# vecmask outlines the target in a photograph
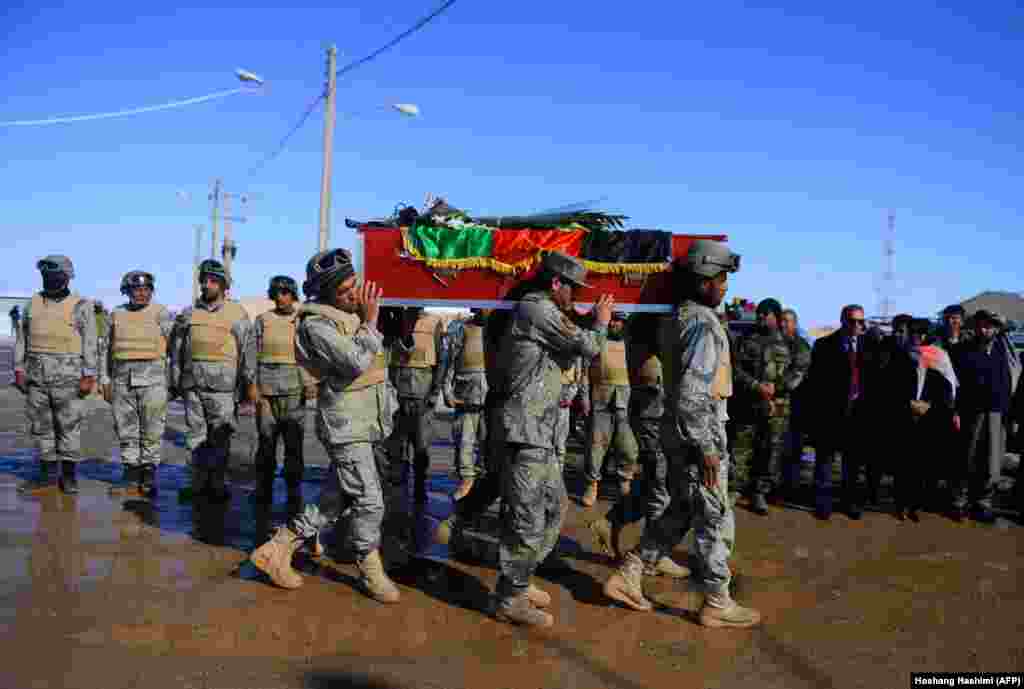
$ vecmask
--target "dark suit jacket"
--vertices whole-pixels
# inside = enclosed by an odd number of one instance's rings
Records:
[[[813,422],[813,426],[819,437],[833,433],[836,425],[850,412],[849,393],[852,371],[844,343],[844,337],[841,331],[837,331],[816,341],[812,350],[811,363],[807,378],[807,415]],[[890,348],[883,343],[879,343],[862,336],[858,338],[857,354],[860,371],[860,396],[856,407],[859,416],[876,412],[879,408],[877,402],[880,375],[891,357]]]
[[[885,415],[892,420],[898,441],[902,434],[921,441],[935,442],[942,432],[952,430],[952,418],[954,410],[953,389],[947,380],[938,372],[930,369],[926,371],[921,400],[930,403],[931,407],[926,415],[915,422],[910,409],[910,401],[917,398],[917,364],[907,354],[899,353],[889,365],[885,378],[888,389],[886,396],[889,408]],[[943,440],[950,434],[945,433]]]

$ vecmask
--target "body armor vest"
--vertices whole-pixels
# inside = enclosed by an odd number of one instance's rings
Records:
[[[73,312],[75,307],[82,299],[74,295],[67,296],[60,302],[45,299],[37,293],[31,300],[31,317],[29,327],[29,351],[33,353],[50,354],[82,354],[82,340],[74,328]]]
[[[410,353],[399,353],[397,365],[401,367],[414,368],[431,368],[437,365],[437,354],[435,344],[435,333],[440,321],[438,317],[431,314],[424,314],[417,319],[412,332],[414,347]]]
[[[591,367],[591,384],[600,385],[628,386],[630,384],[626,361],[625,343],[620,340],[607,340],[600,355]]]
[[[260,350],[257,358],[260,363],[269,364],[296,364],[295,347],[295,336],[297,320],[297,313],[286,315],[279,314],[274,311],[270,311],[261,315],[262,325],[262,341]]]
[[[165,357],[167,349],[167,339],[163,335],[157,317],[161,307],[150,304],[143,308],[136,310],[117,310],[112,313],[113,326],[111,352],[114,359],[120,361],[155,360]]]
[[[458,367],[458,373],[477,372],[485,371],[486,366],[482,326],[467,323],[464,327],[463,345]]]
[[[247,315],[243,308],[235,302],[226,302],[215,313],[202,309],[194,309],[191,316],[191,359],[196,361],[235,363],[239,354],[236,341],[231,331],[233,324]]]
[[[354,314],[348,314],[328,305],[322,304],[304,304],[297,317],[302,318],[309,315],[319,315],[331,321],[339,333],[346,336],[353,336],[362,324],[360,318]],[[387,378],[387,357],[385,352],[381,351],[376,354],[371,366],[345,388],[346,391],[354,391],[363,389],[386,382]],[[297,363],[319,384],[324,377],[324,372],[316,363],[297,355]]]

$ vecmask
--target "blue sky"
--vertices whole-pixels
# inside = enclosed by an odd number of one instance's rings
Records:
[[[530,212],[606,195],[606,207],[629,214],[632,225],[684,232],[725,232],[745,260],[731,293],[755,298],[773,296],[799,310],[806,325],[832,323],[842,303],[858,300],[876,311],[886,208],[897,214],[895,310],[925,313],[988,288],[1023,291],[1024,223],[1020,65],[1024,63],[1024,10],[1005,0],[936,7],[931,2],[789,3],[783,8],[728,0],[715,3],[499,3],[459,0],[443,17],[339,84],[339,123],[336,131],[332,244],[352,246],[343,219],[386,215],[399,201],[419,205],[428,191],[446,195],[454,205],[479,213]],[[293,138],[288,150],[253,177],[246,172],[278,142],[322,86],[324,48],[336,42],[343,63],[373,50],[439,4],[436,0],[321,3],[309,1],[279,8],[179,4],[178,8],[79,2],[7,9],[2,37],[0,121],[102,112],[166,102],[233,87],[235,66],[250,69],[268,80],[267,93],[242,95],[181,109],[104,121],[42,127],[0,127],[0,235],[5,258],[0,294],[28,294],[39,284],[34,261],[52,251],[74,258],[79,292],[116,304],[120,275],[137,267],[156,273],[159,300],[177,305],[189,301],[194,223],[209,223],[206,195],[218,175],[229,190],[259,193],[247,206],[248,224],[237,226],[236,295],[260,294],[273,273],[300,274],[316,243],[322,128],[320,112]],[[411,121],[379,108],[395,102],[417,103],[424,115]],[[191,204],[178,200],[178,189],[192,194]]]

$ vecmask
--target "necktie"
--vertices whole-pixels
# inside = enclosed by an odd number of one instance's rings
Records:
[[[860,388],[860,372],[857,352],[855,346],[855,340],[851,339],[848,348],[848,355],[851,372],[849,398],[852,401],[859,398]]]

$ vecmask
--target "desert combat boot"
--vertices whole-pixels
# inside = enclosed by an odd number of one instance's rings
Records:
[[[653,607],[651,603],[644,595],[642,588],[642,581],[644,566],[642,561],[635,553],[627,553],[620,566],[605,583],[604,594],[613,600],[620,602],[634,610],[641,611],[650,611]]]
[[[759,612],[751,608],[746,608],[738,604],[727,594],[708,594],[700,611],[699,619],[701,626],[712,627],[722,627],[745,628],[756,626],[760,623],[761,616]]]
[[[400,591],[386,574],[378,550],[373,550],[363,559],[357,563],[360,574],[360,582],[368,596],[382,603],[397,603],[400,599]]]
[[[277,530],[272,538],[254,551],[250,557],[253,564],[260,570],[269,576],[275,585],[288,589],[297,589],[302,585],[303,581],[302,577],[291,565],[292,558],[297,549],[302,545],[304,539],[300,536],[283,525]]]

